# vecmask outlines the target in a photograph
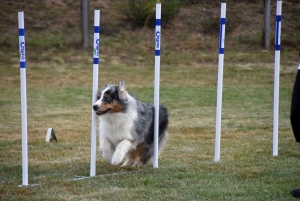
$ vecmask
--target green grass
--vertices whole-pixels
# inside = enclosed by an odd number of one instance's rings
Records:
[[[8,65],[1,68],[1,77],[0,120],[1,124],[0,143],[0,179],[0,195],[3,200],[207,200],[293,200],[289,193],[292,188],[299,187],[298,178],[298,159],[299,151],[295,144],[289,122],[289,110],[293,81],[295,76],[294,67],[283,65],[281,69],[279,147],[279,156],[272,157],[273,73],[272,64],[240,63],[230,63],[224,66],[224,76],[221,152],[221,162],[214,162],[214,150],[217,68],[217,64],[199,65],[195,64],[187,65],[162,65],[160,101],[168,107],[170,115],[169,140],[159,159],[159,169],[154,169],[150,166],[130,168],[115,167],[108,164],[98,155],[97,160],[97,177],[76,181],[71,180],[78,176],[89,176],[91,117],[91,83],[92,68],[89,59],[90,55],[84,53],[76,57],[77,52],[67,52],[50,59],[47,63],[42,61],[28,62],[27,73],[28,125],[29,183],[39,185],[26,188],[17,186],[22,184],[21,149],[21,126],[19,76],[19,68]],[[120,79],[125,79],[128,90],[135,94],[141,101],[153,102],[153,66],[143,65],[136,67],[119,63],[121,60],[106,60],[104,56],[99,71],[99,85],[106,83],[118,83]],[[53,127],[59,142],[44,142],[48,127]],[[71,68],[67,62],[55,63],[56,60],[62,61],[71,56],[77,61]]]

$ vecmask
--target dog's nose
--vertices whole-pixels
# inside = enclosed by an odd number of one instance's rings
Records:
[[[95,111],[99,110],[98,109],[98,105],[93,105],[94,112]]]

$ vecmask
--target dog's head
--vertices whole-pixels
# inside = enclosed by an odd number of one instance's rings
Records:
[[[100,91],[97,102],[93,105],[93,110],[95,111],[97,115],[102,115],[108,113],[112,113],[125,112],[128,100],[128,94],[125,87],[125,82],[122,80],[117,87],[117,85],[110,85],[106,84]]]

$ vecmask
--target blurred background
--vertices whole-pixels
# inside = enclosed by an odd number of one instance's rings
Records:
[[[74,1],[62,0],[17,0],[13,1],[7,0],[0,0],[1,5],[0,12],[0,31],[1,35],[0,42],[0,64],[10,63],[11,58],[5,55],[9,52],[18,52],[18,23],[17,12],[22,10],[25,14],[25,27],[27,59],[41,60],[43,56],[29,53],[34,51],[38,52],[52,50],[56,52],[72,50],[91,51],[93,39],[93,17],[95,9],[100,9],[101,13],[100,25],[101,29],[101,55],[114,56],[131,65],[137,65],[141,62],[153,62],[154,46],[154,17],[156,0],[78,0]],[[276,0],[228,0],[224,1],[214,0],[161,0],[162,6],[162,58],[164,62],[172,64],[195,62],[217,62],[219,29],[220,6],[221,2],[227,2],[225,48],[225,61],[248,62],[273,62],[275,31]],[[281,50],[289,55],[287,60],[283,59],[282,63],[297,60],[300,43],[300,20],[299,11],[300,7],[299,0],[284,0],[282,7],[282,23]],[[251,51],[254,55],[243,54]],[[64,62],[68,62],[68,58],[62,58]],[[264,51],[270,52],[270,55]]]

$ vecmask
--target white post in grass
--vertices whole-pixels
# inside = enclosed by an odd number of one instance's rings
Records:
[[[153,166],[154,168],[158,168],[158,148],[159,128],[159,93],[160,73],[160,48],[161,28],[161,3],[156,3],[156,18],[155,39],[155,77],[154,98],[154,147]]]
[[[25,44],[25,39],[24,18],[24,12],[22,11],[18,13],[19,37],[19,41],[20,61],[20,71],[21,93],[21,106],[22,138],[22,185],[27,186],[28,184],[28,150],[27,129],[27,102],[26,81],[26,65]]]
[[[280,69],[280,47],[281,27],[282,0],[277,0],[276,13],[276,27],[275,48],[275,54],[274,75],[274,96],[273,125],[273,156],[278,156],[278,128],[279,108],[279,89]]]
[[[222,97],[223,77],[223,73],[224,53],[225,32],[226,16],[226,3],[222,3],[221,5],[220,26],[219,47],[219,55],[218,72],[218,76],[217,97],[217,101],[216,122],[216,126],[215,147],[215,159],[214,157],[215,162],[219,161],[220,159],[220,151],[221,131],[221,123],[222,103]]]
[[[94,13],[94,35],[93,56],[93,84],[92,101],[92,105],[97,101],[98,85],[98,73],[99,59],[99,55],[100,37],[99,39],[100,31],[100,10],[95,10]],[[90,172],[90,176],[92,177],[96,175],[96,154],[97,134],[97,121],[95,112],[94,112],[92,108],[92,122],[91,143],[91,157]]]

